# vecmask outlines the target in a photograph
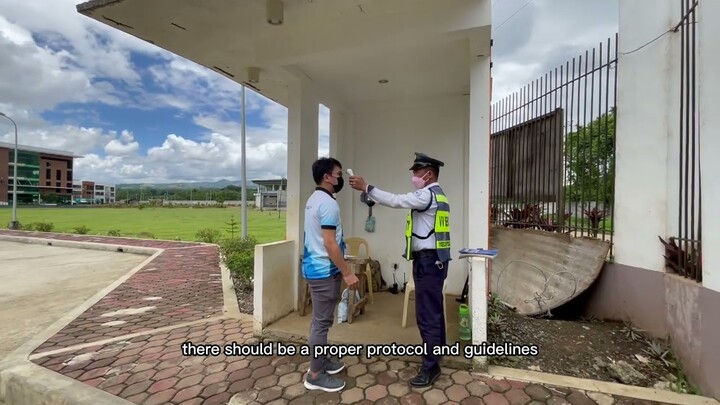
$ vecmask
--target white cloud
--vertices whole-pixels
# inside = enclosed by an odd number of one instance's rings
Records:
[[[128,131],[122,131],[122,132],[119,138],[110,140],[105,146],[105,153],[111,157],[129,155],[135,153],[139,150],[139,143],[134,140],[134,136]]]
[[[493,34],[494,41],[493,52],[493,102],[500,100],[567,61],[606,40],[617,33],[619,0],[535,0],[512,17],[504,25],[498,26],[525,4],[526,0],[506,0],[494,2],[493,18],[495,26]]]
[[[18,122],[20,143],[72,151],[86,157],[76,160],[76,176],[115,182],[146,181],[169,181],[238,178],[240,174],[240,86],[217,73],[78,14],[75,10],[75,1],[51,0],[29,2],[0,0],[0,53],[7,56],[0,59],[0,71],[16,80],[0,80],[0,109]],[[287,124],[287,109],[248,89],[246,107],[248,115],[254,114],[264,121],[263,125],[247,127],[248,177],[285,175]],[[207,129],[207,133],[170,134],[156,146],[141,151],[142,134],[104,129],[123,123],[102,123],[92,107],[92,102],[142,109],[167,107],[179,110],[178,115],[192,116],[196,125]],[[73,121],[62,125],[46,122],[41,114],[67,102],[86,104],[90,108],[63,109],[72,113]],[[131,56],[133,52],[155,57],[159,61],[143,72],[133,65]],[[14,136],[11,129],[0,123],[0,141],[12,141]],[[142,75],[161,91],[149,93],[143,85]],[[88,119],[95,125],[82,125]]]

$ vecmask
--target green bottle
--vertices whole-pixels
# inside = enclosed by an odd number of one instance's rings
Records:
[[[471,327],[470,316],[469,311],[469,307],[465,304],[461,304],[459,307],[459,339],[463,341],[471,340],[471,334],[472,336]]]

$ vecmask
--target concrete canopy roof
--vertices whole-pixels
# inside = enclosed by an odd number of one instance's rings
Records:
[[[336,106],[404,98],[464,94],[469,92],[469,63],[472,55],[488,56],[490,51],[491,0],[284,0],[284,21],[282,25],[267,24],[265,0],[93,0],[76,6],[80,13],[216,71],[239,83],[248,84],[248,67],[260,68],[259,83],[249,84],[263,95],[283,105],[288,106],[288,87],[294,80],[311,80],[323,104]]]

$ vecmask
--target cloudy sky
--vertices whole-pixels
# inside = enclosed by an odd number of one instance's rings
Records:
[[[207,181],[240,178],[240,86],[216,73],[76,13],[75,5],[81,0],[0,0],[0,110],[16,120],[23,144],[69,150],[86,157],[76,160],[75,177],[115,183],[146,182]],[[494,97],[501,98],[617,32],[617,0],[492,0],[494,28]],[[287,109],[253,92],[247,91],[248,179],[286,176]],[[328,110],[320,108],[320,155],[327,155],[329,125]],[[0,120],[0,141],[15,142],[12,127],[7,120]]]

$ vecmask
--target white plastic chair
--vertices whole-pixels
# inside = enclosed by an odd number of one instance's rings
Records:
[[[402,322],[402,327],[405,328],[407,324],[407,315],[410,296],[411,292],[415,291],[415,287],[412,272],[410,272],[409,279],[407,283],[405,288],[403,313]],[[443,306],[445,325],[446,330],[447,328],[447,306],[446,301],[445,292],[447,285],[447,278],[443,285]]]

